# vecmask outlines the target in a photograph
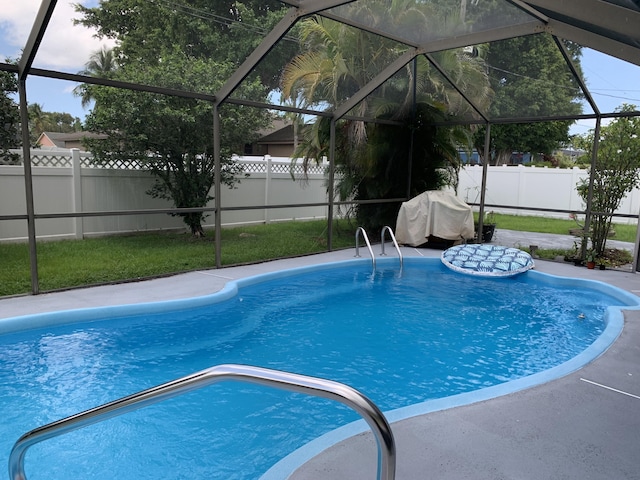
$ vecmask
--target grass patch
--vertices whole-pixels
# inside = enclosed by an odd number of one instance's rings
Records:
[[[214,232],[203,238],[194,238],[189,233],[152,233],[73,240],[38,242],[37,246],[39,286],[43,292],[61,289],[146,278],[195,270],[216,268]],[[222,229],[222,265],[227,266],[316,253],[326,251],[326,221],[312,221],[308,222],[293,222]],[[0,244],[0,296],[29,293],[31,288],[28,244]],[[355,228],[344,221],[336,221],[334,228],[334,248],[337,249],[354,245]]]
[[[618,267],[627,265],[633,262],[633,256],[630,251],[622,249],[605,249],[602,256],[596,259],[596,264],[598,265],[602,264],[606,267]],[[569,261],[566,256],[571,254],[572,250],[554,249],[539,249],[537,252],[538,257],[545,260],[556,260],[558,257]],[[527,248],[523,248],[523,250],[530,250]]]
[[[68,288],[140,279],[202,269],[216,268],[214,233],[209,231],[209,237],[195,238],[186,233],[153,233],[74,240],[43,242],[37,244],[39,286],[42,292]],[[288,222],[222,229],[222,265],[227,266],[265,261],[280,258],[311,254],[326,251],[326,221]],[[0,296],[30,293],[31,289],[29,253],[27,244],[0,244]],[[574,221],[535,217],[495,214],[497,229],[505,229],[566,235],[576,225]],[[335,221],[334,226],[333,249],[350,248],[355,245],[355,226],[346,221]],[[615,225],[616,240],[635,242],[636,225]],[[541,257],[552,259],[565,254],[565,250],[538,251]]]
[[[523,216],[496,214],[494,216],[497,227],[510,230],[568,235],[570,229],[580,228],[574,220],[555,219],[542,217]],[[619,267],[633,262],[633,255],[628,250],[607,248],[597,262],[609,267]],[[613,224],[612,228],[616,233],[610,239],[634,243],[636,238],[637,225],[633,224]],[[537,254],[540,259],[553,260],[573,255],[573,249],[538,249]],[[528,251],[526,246],[522,249]],[[579,245],[579,240],[575,238]]]
[[[498,229],[502,228],[510,230],[568,235],[570,229],[580,228],[574,220],[557,219],[544,217],[508,215],[495,213],[494,218]],[[615,231],[615,235],[611,239],[627,242],[635,242],[637,226],[634,224],[613,224],[612,227]]]

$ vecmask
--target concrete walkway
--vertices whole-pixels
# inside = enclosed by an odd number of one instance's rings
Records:
[[[466,480],[540,480],[544,479],[607,480],[640,479],[640,312],[630,311],[625,314],[625,327],[620,337],[607,352],[577,372],[539,386],[494,399],[402,420],[392,425],[398,448],[397,480],[437,479]],[[209,294],[221,289],[228,281],[278,270],[353,258],[353,249],[247,266],[195,272],[142,282],[88,288],[48,294],[0,299],[0,318],[58,310],[155,301]],[[375,478],[376,451],[372,435],[361,434],[329,448],[296,471],[290,478],[297,480],[344,479],[354,480]],[[590,270],[560,262],[536,261],[536,270],[562,276],[586,278],[605,282],[636,294],[640,294],[640,275],[626,272]],[[499,230],[494,243],[544,246],[543,239],[531,234],[514,234]],[[404,256],[440,256],[440,250],[402,248]],[[547,239],[558,243],[559,238]]]
[[[578,237],[570,235],[554,235],[539,233],[497,229],[491,243],[499,245],[513,246],[519,248],[528,248],[532,245],[536,245],[541,249],[572,249]],[[633,252],[634,247],[633,243],[610,239],[606,241],[607,248],[624,249]]]

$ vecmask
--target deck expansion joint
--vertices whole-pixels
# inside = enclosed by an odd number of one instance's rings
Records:
[[[581,381],[600,387],[614,392],[634,398],[640,400],[640,396],[627,392],[608,386],[589,380],[582,378],[580,378]]]

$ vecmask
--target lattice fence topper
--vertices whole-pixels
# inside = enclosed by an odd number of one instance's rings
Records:
[[[22,158],[18,158],[17,160],[13,159],[8,156],[0,156],[0,166],[4,165],[5,166],[13,166],[20,165],[22,164],[21,159]]]
[[[52,167],[72,167],[72,157],[70,156],[55,155],[43,154],[35,154],[31,153],[31,163],[33,166]]]
[[[265,162],[242,162],[243,168],[245,172],[250,173],[267,173],[268,168],[268,164]]]
[[[250,157],[246,160],[242,157],[234,157],[242,166],[244,172],[251,173],[293,174],[300,177],[306,173],[301,163],[292,164],[290,160],[267,161],[262,157]],[[144,170],[144,162],[133,159],[120,159],[114,158],[102,163],[94,163],[92,154],[88,152],[79,152],[80,164],[81,168],[124,170]],[[39,167],[48,167],[69,168],[73,166],[72,153],[65,151],[32,150],[31,157],[31,165]],[[326,165],[308,164],[306,175],[325,175]],[[22,160],[16,162],[4,157],[0,157],[0,165],[22,165]],[[22,157],[22,150],[15,149],[10,151]]]
[[[95,168],[119,170],[142,170],[144,169],[142,161],[131,159],[112,159],[106,162],[96,163],[92,161],[92,157],[88,156],[88,157],[81,159],[81,166],[85,168]]]
[[[292,160],[287,160],[267,161],[260,158],[252,158],[246,159],[238,157],[246,173],[260,173],[283,174],[289,175],[292,173],[296,176],[301,176],[305,174],[305,170],[301,162],[297,162],[292,166]],[[325,175],[326,165],[318,165],[314,163],[308,165],[306,175]]]

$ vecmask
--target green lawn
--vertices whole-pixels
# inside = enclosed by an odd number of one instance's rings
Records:
[[[155,233],[73,240],[38,242],[37,247],[39,285],[42,292],[73,287],[143,278],[201,269],[216,268],[214,233],[209,231],[209,237],[195,238],[186,233]],[[293,222],[223,229],[222,234],[222,264],[226,266],[315,253],[326,251],[326,221],[312,221],[308,222]],[[0,296],[28,293],[31,289],[29,256],[27,244],[0,244]],[[336,222],[334,229],[334,249],[342,248],[354,245],[354,229],[345,222]]]
[[[569,219],[565,220],[542,217],[494,214],[497,227],[510,230],[535,232],[568,235],[570,229],[580,228],[576,222]],[[615,224],[613,227],[615,231],[615,240],[630,242],[635,242],[636,234],[636,225]]]
[[[196,239],[185,233],[153,233],[76,240],[37,242],[39,284],[42,292],[60,289],[137,279],[215,267],[215,247],[212,231],[207,238]],[[326,251],[326,221],[312,221],[308,222],[291,222],[232,228],[222,230],[222,265],[227,266],[316,253]],[[0,244],[0,296],[29,293],[31,289],[29,256],[27,244]],[[495,214],[497,228],[535,232],[567,234],[570,228],[577,227],[574,221]],[[353,247],[355,226],[339,220],[334,227],[334,249]],[[615,225],[616,240],[635,242],[636,225]],[[547,252],[552,256],[561,255],[562,251]]]

